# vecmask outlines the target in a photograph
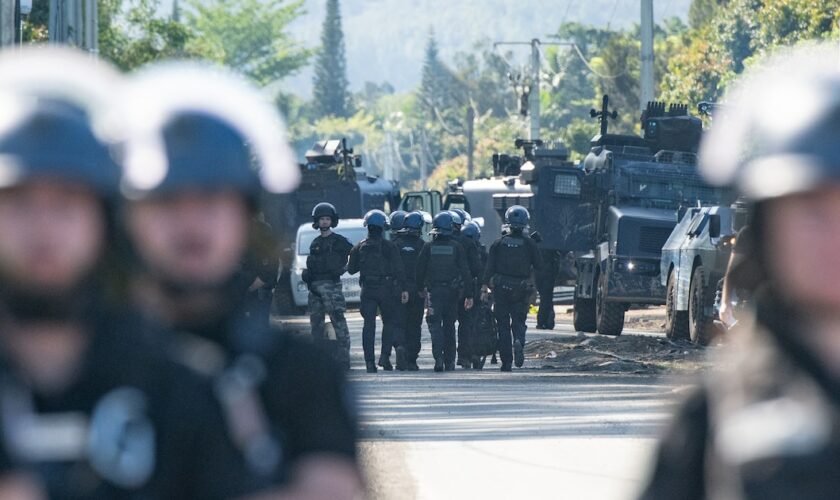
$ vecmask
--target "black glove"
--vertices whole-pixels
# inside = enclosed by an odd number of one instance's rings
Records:
[[[308,269],[304,269],[301,275],[302,281],[306,283],[307,285],[311,284],[310,281],[310,274]]]

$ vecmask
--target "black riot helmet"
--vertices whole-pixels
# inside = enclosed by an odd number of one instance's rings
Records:
[[[339,220],[339,216],[333,204],[325,202],[321,202],[314,207],[312,212],[313,226],[314,229],[319,229],[318,222],[321,217],[331,217],[331,227],[334,228],[338,225]]]
[[[453,214],[447,211],[442,211],[435,216],[433,220],[433,231],[439,235],[449,235],[453,234],[454,228]]]
[[[507,209],[505,213],[505,222],[509,225],[511,229],[518,230],[523,230],[528,225],[530,218],[528,210],[522,206],[514,205]]]
[[[726,105],[715,117],[713,125],[702,142],[699,156],[701,173],[713,185],[735,187],[751,201],[757,202],[792,194],[806,192],[829,183],[840,183],[840,72],[837,68],[836,47],[809,45],[771,58],[740,81],[726,97]]]
[[[12,111],[13,117],[0,131],[0,188],[13,187],[34,179],[51,179],[77,183],[91,188],[104,199],[113,198],[118,192],[120,170],[112,159],[107,145],[95,135],[86,112],[70,103],[46,99],[27,109]]]
[[[386,214],[382,211],[377,209],[373,209],[366,213],[364,217],[364,226],[369,228],[373,227],[377,227],[384,230],[388,228],[388,218]]]
[[[407,213],[401,210],[397,210],[390,214],[389,223],[390,229],[393,231],[399,231],[405,228],[405,220]]]
[[[422,230],[424,222],[423,214],[417,211],[406,214],[404,221],[404,230],[418,231],[418,232]]]

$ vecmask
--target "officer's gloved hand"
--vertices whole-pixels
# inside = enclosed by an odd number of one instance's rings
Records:
[[[401,302],[402,304],[406,304],[409,300],[409,292],[407,291],[403,291],[401,294]]]
[[[490,296],[489,288],[488,290],[486,287],[482,289],[480,297],[482,302],[487,302],[489,299],[489,294]]]
[[[301,278],[303,282],[307,284],[311,284],[309,278],[310,278],[309,271],[308,269],[303,269],[305,270],[302,270]]]
[[[464,303],[464,307],[466,310],[470,310],[473,306],[473,298],[469,297],[471,298],[466,298]]]

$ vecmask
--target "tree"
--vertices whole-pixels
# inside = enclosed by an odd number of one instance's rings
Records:
[[[187,43],[187,49],[190,54],[220,63],[239,71],[261,86],[268,85],[294,73],[307,64],[312,52],[302,46],[288,34],[288,25],[302,14],[303,0],[290,1],[282,0],[191,0],[187,3],[192,7],[184,12],[188,26],[193,30],[195,36]]]
[[[159,17],[157,13],[159,1],[153,0],[134,0],[126,7],[122,0],[100,0],[98,5],[99,19],[99,50],[102,57],[109,60],[122,70],[130,70],[152,61],[165,58],[182,57],[186,54],[185,48],[192,35],[187,27],[172,19]]]
[[[338,0],[327,0],[326,13],[321,35],[321,46],[319,50],[315,66],[313,98],[313,105],[316,116],[321,117],[333,116],[338,117],[350,117],[353,113],[353,107],[348,88],[348,81],[346,71],[346,61],[344,41]]]

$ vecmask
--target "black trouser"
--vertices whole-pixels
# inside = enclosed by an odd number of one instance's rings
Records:
[[[246,314],[251,317],[255,318],[261,326],[268,327],[270,324],[270,318],[272,295],[272,289],[265,287],[247,293],[246,306]]]
[[[398,328],[401,334],[406,353],[406,361],[411,362],[416,362],[421,348],[421,332],[424,309],[424,300],[418,296],[416,290],[409,292],[409,301],[405,304],[400,304],[398,308]]]
[[[364,320],[363,331],[363,345],[364,357],[366,362],[376,361],[374,351],[377,309],[382,317],[383,328],[381,342],[381,355],[388,356],[392,347],[401,343],[399,328],[395,328],[395,314],[399,302],[397,293],[391,284],[374,287],[362,285],[360,301],[360,312]]]
[[[457,331],[458,343],[458,355],[459,359],[469,360],[473,353],[471,348],[475,327],[475,308],[467,310],[464,305],[464,300],[462,296],[458,303],[458,327]]]
[[[447,286],[434,286],[430,287],[430,310],[427,316],[427,322],[432,338],[432,350],[435,360],[441,359],[448,364],[454,363],[456,355],[456,341],[455,322],[457,318],[457,304],[461,296],[460,290]]]
[[[499,339],[499,354],[503,364],[510,364],[512,360],[512,340],[519,340],[524,347],[527,327],[526,321],[529,304],[527,293],[512,293],[501,290],[494,290],[494,313],[497,323]]]
[[[543,266],[539,273],[536,273],[535,285],[539,294],[539,308],[537,316],[537,322],[538,326],[551,329],[555,326],[554,297],[554,287],[557,271],[557,254],[553,251],[542,251]]]

